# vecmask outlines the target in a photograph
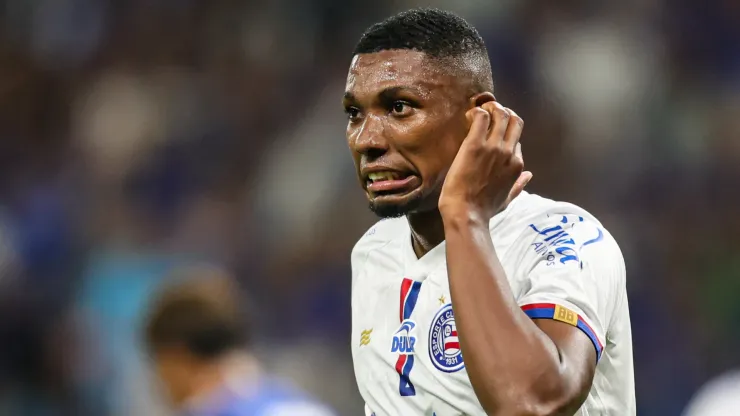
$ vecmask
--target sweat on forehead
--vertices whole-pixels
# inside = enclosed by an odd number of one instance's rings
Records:
[[[441,58],[429,56],[425,53],[412,50],[395,49],[376,52],[359,54],[354,57],[350,66],[347,82],[348,90],[359,85],[356,84],[395,84],[415,85],[431,89],[438,87],[460,87],[468,94],[473,94],[484,91],[492,91],[492,85],[485,81],[491,77],[485,77],[486,71],[481,69],[479,60],[456,57]]]

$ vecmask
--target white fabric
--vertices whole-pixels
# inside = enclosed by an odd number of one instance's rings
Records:
[[[447,275],[444,242],[418,260],[413,252],[409,226],[405,218],[381,220],[361,238],[352,252],[352,351],[356,377],[360,392],[366,403],[366,415],[484,415],[467,376],[457,340]],[[567,308],[581,321],[579,327],[589,326],[597,339],[595,346],[603,345],[591,391],[577,415],[635,415],[635,406],[631,332],[625,282],[625,266],[620,249],[612,237],[593,216],[572,204],[557,202],[523,192],[504,212],[491,219],[490,228],[495,247],[519,305],[552,304]],[[401,326],[401,288],[407,278],[406,286],[419,286],[416,305]],[[416,394],[402,396],[401,391],[409,392],[408,386],[402,387],[396,365],[402,355],[406,355],[404,365],[413,357],[408,376]]]

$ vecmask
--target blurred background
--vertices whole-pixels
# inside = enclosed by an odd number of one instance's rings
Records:
[[[332,404],[344,415],[360,414],[362,403],[355,387],[349,351],[349,254],[355,240],[375,221],[357,185],[344,137],[345,119],[340,102],[352,48],[365,27],[389,14],[416,6],[436,6],[457,12],[475,24],[489,45],[498,99],[526,119],[523,147],[527,168],[535,173],[529,191],[579,204],[600,218],[620,242],[626,258],[634,338],[638,415],[678,415],[704,381],[740,364],[740,72],[740,2],[733,0],[524,1],[520,0],[381,0],[358,2],[331,0],[250,2],[231,0],[2,0],[0,8],[0,415],[166,415],[148,372],[139,337],[143,310],[172,267],[205,261],[231,270],[247,290],[243,300],[257,320],[257,351],[273,371],[285,375]]]

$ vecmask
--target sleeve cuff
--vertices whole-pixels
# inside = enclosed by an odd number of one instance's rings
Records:
[[[532,319],[552,319],[563,322],[576,327],[586,334],[591,341],[596,351],[597,357],[597,362],[601,357],[603,350],[603,345],[590,324],[582,316],[571,310],[563,306],[552,303],[534,303],[521,306],[523,312]]]

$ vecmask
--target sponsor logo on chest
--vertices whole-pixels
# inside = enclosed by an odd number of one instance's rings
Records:
[[[416,324],[412,319],[403,320],[397,331],[392,335],[391,352],[395,354],[406,355],[414,355],[414,349],[417,339],[415,335]]]

